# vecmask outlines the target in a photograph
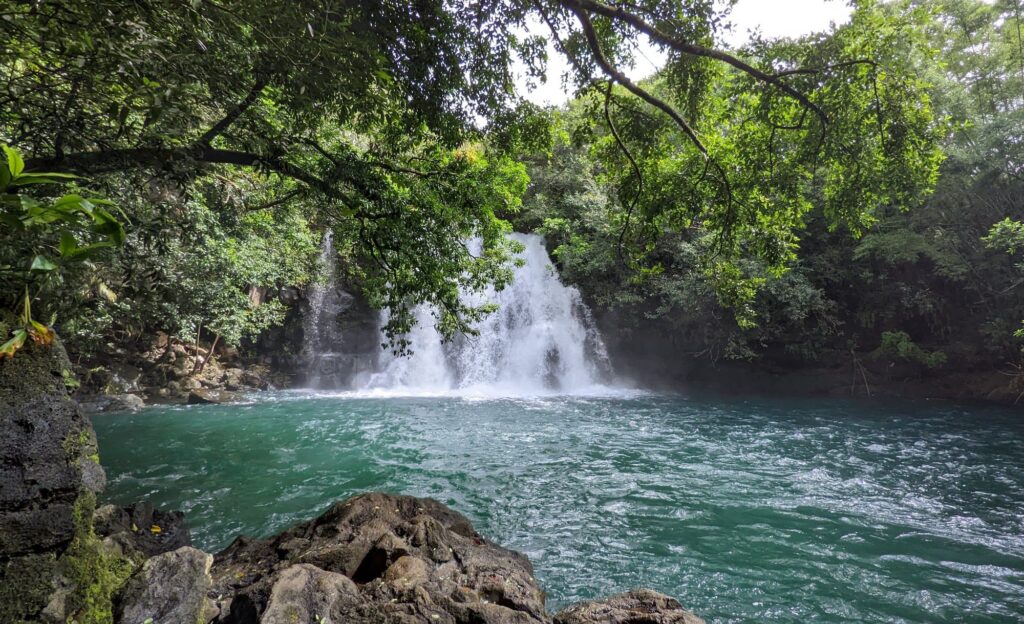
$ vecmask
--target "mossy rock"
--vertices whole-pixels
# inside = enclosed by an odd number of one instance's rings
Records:
[[[0,566],[0,622],[26,622],[41,613],[49,602],[54,591],[54,581],[60,577],[60,566],[55,555],[51,553],[26,555],[8,560]]]
[[[64,347],[58,339],[50,345],[38,345],[30,342],[12,358],[0,361],[0,404],[22,404],[42,398],[50,399],[67,398],[70,391],[68,381],[72,368]]]
[[[0,589],[0,622],[73,622],[89,624],[112,623],[112,597],[140,563],[122,554],[118,549],[106,546],[95,534],[93,520],[96,496],[106,483],[99,464],[96,438],[91,423],[69,396],[69,360],[59,340],[50,346],[28,345],[13,358],[0,362]]]
[[[104,543],[94,532],[93,519],[95,508],[95,495],[86,492],[80,499],[76,511],[76,535],[70,546],[58,563],[62,575],[71,582],[71,589],[65,599],[62,611],[72,621],[78,624],[113,624],[113,604],[115,596],[143,562],[144,557],[138,554],[125,554],[118,547]]]
[[[72,512],[82,492],[100,492],[105,485],[105,477],[98,463],[97,441],[91,423],[69,397],[64,374],[70,367],[66,353],[58,340],[49,346],[28,345],[11,359],[0,361],[0,482],[2,489],[0,500],[0,560],[22,555],[49,552],[61,554],[75,535]]]

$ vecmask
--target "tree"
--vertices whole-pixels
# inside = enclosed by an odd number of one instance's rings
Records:
[[[696,194],[683,183],[674,192],[657,194],[678,171],[665,155],[674,142],[652,143],[651,137],[681,137],[671,123],[618,86],[610,99],[600,83],[557,117],[559,144],[551,155],[539,154],[528,160],[533,181],[520,220],[526,228],[543,224],[564,277],[578,285],[596,307],[615,316],[616,329],[647,327],[660,342],[673,341],[673,350],[710,357],[767,358],[784,365],[850,364],[851,350],[884,358],[909,349],[885,349],[884,344],[918,345],[938,365],[940,351],[948,355],[947,368],[992,370],[1020,357],[1016,331],[1024,314],[1019,267],[1002,253],[1023,214],[1020,207],[1021,57],[1015,4],[936,0],[862,5],[849,25],[809,42],[754,42],[753,47],[783,45],[820,51],[853,45],[855,32],[871,34],[881,51],[871,57],[915,75],[923,110],[930,108],[944,157],[933,195],[926,194],[927,184],[866,211],[862,199],[830,209],[826,195],[813,191],[805,196],[809,209],[792,232],[800,237],[798,256],[783,275],[749,233],[731,262],[718,231],[690,214],[682,199]],[[674,77],[663,72],[640,85],[656,96],[671,98]],[[620,139],[631,148],[647,190],[635,201],[638,177],[617,143]],[[730,116],[704,106],[704,125],[731,128]],[[777,189],[770,206],[785,206],[777,186],[763,180],[754,190]],[[836,216],[845,212],[864,221],[836,228]],[[720,86],[709,90],[735,101],[740,91]],[[619,136],[607,131],[606,102]],[[737,171],[762,174],[753,160]],[[762,154],[755,145],[732,154]],[[982,240],[995,224],[1008,218],[987,240]],[[786,231],[762,226],[764,236]],[[620,258],[622,241],[633,257]],[[629,243],[632,237],[647,241],[644,247]],[[787,175],[777,167],[776,183]],[[779,160],[763,159],[767,169]],[[859,70],[877,70],[864,62]]]
[[[545,139],[545,127],[513,91],[512,60],[520,55],[535,76],[542,71],[543,49],[537,37],[518,37],[530,17],[542,20],[574,65],[576,86],[603,103],[604,123],[617,151],[605,153],[623,208],[620,240],[630,255],[664,230],[699,227],[716,235],[708,266],[722,275],[736,274],[726,264],[751,252],[779,270],[793,257],[798,229],[811,197],[822,195],[834,224],[861,230],[877,208],[928,189],[938,161],[928,102],[891,44],[914,34],[912,25],[887,20],[867,2],[851,25],[823,40],[759,44],[735,53],[713,48],[724,15],[711,0],[644,1],[626,6],[585,0],[404,3],[216,0],[95,3],[75,0],[8,4],[0,21],[6,41],[0,72],[3,82],[0,135],[29,153],[28,167],[56,167],[110,180],[112,175],[141,182],[155,176],[187,187],[226,168],[264,172],[276,202],[302,202],[341,234],[374,302],[392,307],[392,334],[409,329],[409,306],[426,299],[441,310],[440,326],[448,333],[465,329],[481,311],[466,308],[457,297],[458,288],[507,279],[508,244],[495,213],[515,211],[526,179],[508,155]],[[631,83],[621,70],[638,38],[647,37],[671,55],[663,83],[651,87]],[[473,258],[460,241],[475,235],[483,238],[484,255]]]

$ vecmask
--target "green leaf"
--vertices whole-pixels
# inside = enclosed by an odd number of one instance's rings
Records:
[[[6,145],[2,147],[6,155],[9,170],[12,178],[16,178],[24,171],[24,161],[18,152],[12,148]]]
[[[95,256],[100,251],[104,249],[115,247],[115,243],[110,241],[102,241],[100,242],[94,243],[74,249],[68,256],[68,258],[77,262],[82,261]]]
[[[75,213],[82,213],[91,214],[94,205],[88,200],[77,194],[67,194],[58,199],[53,205],[54,208],[68,214]]]
[[[114,243],[118,245],[123,244],[125,237],[125,231],[119,221],[103,208],[97,206],[92,208],[91,213],[95,224],[93,230],[108,237]]]
[[[66,220],[70,220],[70,215],[62,212],[51,207],[36,205],[31,207],[27,210],[28,218],[25,225],[36,225],[53,223],[57,221]]]
[[[0,359],[1,361],[4,357],[13,358],[15,352],[23,346],[28,336],[26,329],[18,329],[13,332],[13,337],[2,345],[0,345]]]
[[[32,263],[30,267],[30,271],[48,272],[57,269],[58,265],[44,256],[40,255],[36,255],[33,259]]]
[[[63,231],[60,236],[60,240],[59,249],[61,256],[68,257],[72,255],[78,248],[77,242],[73,234],[67,231]]]
[[[72,179],[80,177],[72,174],[46,173],[34,173],[19,176],[12,181],[9,185],[15,187],[26,186],[36,184],[60,184]]]

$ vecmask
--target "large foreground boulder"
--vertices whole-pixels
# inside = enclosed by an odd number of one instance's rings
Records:
[[[532,567],[526,556],[488,542],[477,533],[467,519],[434,500],[374,493],[359,496],[337,504],[316,520],[299,525],[269,540],[239,539],[216,557],[212,572],[215,596],[220,596],[218,622],[234,624],[306,621],[339,622],[392,622],[442,624],[550,623],[544,604],[544,594],[535,581]]]
[[[113,579],[125,569],[121,562],[98,550],[98,543],[92,533],[92,514],[96,494],[105,486],[105,476],[99,465],[95,435],[92,426],[69,395],[73,380],[70,363],[58,340],[51,345],[28,344],[11,359],[0,360],[0,622],[49,620],[62,622],[86,607],[95,578]]]
[[[69,397],[68,381],[71,367],[63,347],[58,342],[48,346],[28,345],[12,359],[0,361],[0,559],[45,551],[60,550],[68,545],[74,536],[74,508],[83,492],[100,492],[105,484],[104,474],[98,463],[96,440],[91,424]]]
[[[139,624],[149,618],[162,624],[192,624],[197,621],[227,624],[365,623],[372,624],[704,624],[672,598],[649,590],[636,590],[604,600],[579,604],[551,617],[545,609],[544,594],[534,578],[532,567],[526,556],[491,543],[478,534],[467,519],[434,500],[374,493],[339,502],[317,519],[296,526],[270,539],[239,538],[215,558],[211,569],[201,552],[185,548],[150,559],[121,592],[117,623]],[[207,587],[206,601],[200,594]]]
[[[158,555],[147,560],[136,574],[127,583],[121,593],[123,597],[117,611],[117,620],[124,623],[141,624],[150,621],[154,624],[195,624],[207,621],[207,594],[211,585],[209,573],[213,556],[191,547],[185,546],[176,550]]]

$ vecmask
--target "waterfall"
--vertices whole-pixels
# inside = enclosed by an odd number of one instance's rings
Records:
[[[376,316],[354,296],[344,290],[337,274],[337,262],[332,233],[329,229],[323,237],[320,262],[323,268],[322,281],[313,284],[308,291],[308,305],[303,321],[304,338],[303,351],[305,386],[312,388],[344,388],[349,386],[354,378],[373,371],[379,349]]]
[[[609,379],[611,371],[605,346],[577,289],[562,284],[546,252],[542,238],[536,235],[512,234],[513,238],[524,245],[523,265],[516,268],[512,283],[503,290],[463,294],[463,301],[468,304],[497,303],[498,310],[484,319],[477,327],[479,334],[474,336],[461,335],[446,343],[434,327],[435,319],[430,307],[420,306],[416,311],[417,324],[409,336],[413,353],[405,357],[386,352],[382,354],[375,373],[371,375],[356,389],[415,394],[476,394],[510,396],[593,392]],[[382,325],[388,319],[385,312],[380,321]]]

